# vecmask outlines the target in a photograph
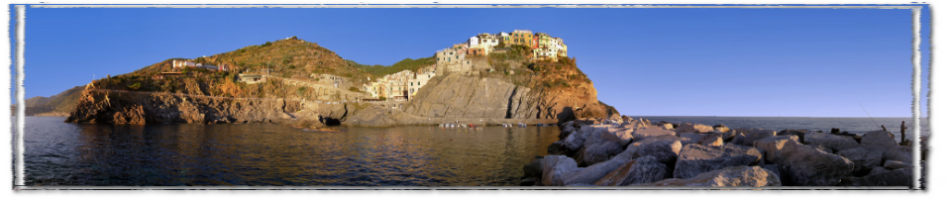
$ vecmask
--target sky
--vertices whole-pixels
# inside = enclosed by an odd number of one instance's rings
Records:
[[[633,116],[776,116],[827,117],[911,117],[912,34],[911,9],[796,9],[672,8],[631,9],[571,8],[478,9],[470,8],[385,9],[375,8],[241,8],[27,8],[24,88],[28,97],[54,95],[72,87],[87,84],[92,78],[127,73],[169,58],[192,58],[226,52],[292,36],[315,43],[334,51],[343,58],[366,64],[390,65],[405,58],[430,57],[438,50],[463,41],[479,33],[511,32],[515,29],[526,29],[562,38],[580,68],[594,83],[600,101],[616,107],[621,114]],[[927,116],[927,82],[929,18],[927,6],[922,18],[923,81],[922,116]]]

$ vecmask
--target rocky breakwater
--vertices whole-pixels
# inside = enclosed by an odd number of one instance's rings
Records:
[[[334,105],[278,99],[256,98],[235,98],[217,97],[183,94],[136,92],[122,92],[103,90],[84,90],[81,95],[75,110],[70,113],[66,121],[71,123],[110,124],[135,124],[139,125],[150,124],[184,123],[197,124],[240,123],[274,123],[303,128],[319,128],[327,125],[337,124],[345,118],[348,113],[348,106],[340,103]]]
[[[362,107],[342,124],[356,126],[384,126],[453,123],[457,120],[464,120],[464,123],[484,124],[517,123],[557,123],[579,118],[590,117],[619,119],[619,113],[612,108],[598,101],[595,88],[589,83],[569,88],[558,88],[537,90],[517,85],[499,78],[470,76],[459,73],[452,73],[434,78],[418,91],[414,98],[397,107],[369,105]]]
[[[653,124],[647,120],[636,120],[625,118],[620,120],[582,119],[561,123],[561,139],[548,147],[550,154],[525,166],[521,185],[528,186],[696,186],[721,187],[808,186],[909,186],[911,182],[911,148],[898,145],[891,134],[886,131],[872,131],[861,136],[832,134],[799,130],[784,130],[779,132],[771,130],[742,128],[730,129],[723,125],[712,126],[688,123],[674,124],[663,122]]]

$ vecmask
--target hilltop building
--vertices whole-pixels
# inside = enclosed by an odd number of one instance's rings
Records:
[[[549,60],[556,61],[561,57],[567,57],[567,46],[563,43],[563,39],[540,32],[533,32],[529,30],[515,30],[510,33],[502,32],[495,34],[483,33],[470,37],[465,43],[459,44],[455,44],[438,52],[437,56],[439,65],[446,65],[467,64],[465,56],[477,56],[488,55],[495,52],[506,52],[507,47],[501,48],[496,47],[501,44],[505,44],[505,46],[518,45],[528,47],[530,52],[530,60]],[[464,69],[468,67],[462,67],[459,69]],[[461,50],[464,50],[462,54]]]

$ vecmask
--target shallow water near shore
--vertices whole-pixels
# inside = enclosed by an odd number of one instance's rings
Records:
[[[180,186],[185,185],[208,186],[228,185],[300,186],[519,186],[523,165],[530,163],[537,156],[546,155],[546,147],[557,140],[559,129],[555,127],[534,127],[520,128],[484,127],[480,130],[458,129],[444,129],[436,127],[346,128],[346,132],[334,133],[312,132],[270,124],[195,125],[187,124],[134,126],[130,125],[87,125],[62,123],[64,117],[32,117],[26,117],[25,134],[25,182],[32,186]]]

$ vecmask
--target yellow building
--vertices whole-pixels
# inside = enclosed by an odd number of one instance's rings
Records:
[[[514,30],[510,35],[509,40],[505,40],[506,44],[515,45],[521,45],[529,47],[532,47],[533,43],[534,36],[532,32],[529,30]]]

